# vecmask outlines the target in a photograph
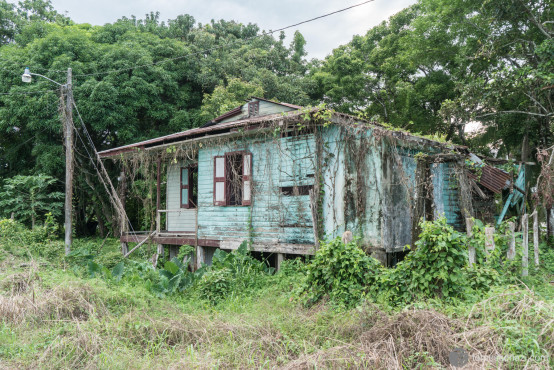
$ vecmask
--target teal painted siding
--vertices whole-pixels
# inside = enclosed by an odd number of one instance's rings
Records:
[[[284,138],[259,142],[246,140],[215,147],[200,149],[198,160],[199,170],[198,182],[199,204],[198,214],[199,238],[234,241],[250,240],[254,243],[291,243],[304,244],[313,243],[313,237],[309,197],[300,195],[286,196],[282,194],[280,188],[284,186],[303,185],[313,185],[313,177],[306,176],[313,173],[313,136],[307,135],[298,137]],[[214,206],[213,201],[213,189],[214,157],[238,150],[245,150],[252,153],[252,173],[253,185],[251,206]]]
[[[293,188],[313,186],[315,181],[319,181],[317,170],[319,166],[322,183],[322,230],[326,238],[341,236],[345,230],[351,230],[367,247],[377,247],[389,251],[398,251],[411,242],[412,209],[417,162],[415,156],[418,152],[433,153],[437,151],[416,141],[406,142],[375,133],[373,129],[365,127],[355,128],[348,132],[336,125],[318,128],[317,133],[278,138],[267,136],[260,138],[245,138],[235,141],[225,141],[221,144],[207,144],[198,151],[198,238],[237,243],[248,240],[256,244],[314,244],[310,199],[306,193],[290,192]],[[236,151],[249,151],[252,155],[252,206],[215,206],[213,198],[214,180],[214,157]],[[447,163],[431,164],[435,217],[444,213],[451,224],[459,226],[458,191],[452,165]]]
[[[461,231],[464,227],[459,206],[459,193],[458,180],[454,171],[453,165],[450,161],[449,163],[437,163],[431,164],[431,171],[433,182],[434,214],[435,219],[444,216],[446,217],[448,224]]]

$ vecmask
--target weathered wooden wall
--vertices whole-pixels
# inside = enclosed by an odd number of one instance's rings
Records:
[[[223,240],[222,246],[236,245],[245,240],[260,244],[314,244],[314,238],[309,194],[305,193],[284,192],[282,188],[307,187],[321,181],[320,227],[323,239],[339,236],[346,230],[352,231],[367,246],[389,252],[398,251],[411,242],[412,211],[417,153],[437,153],[438,149],[418,140],[404,141],[374,132],[372,128],[363,127],[352,129],[332,125],[319,128],[313,133],[285,137],[261,136],[244,137],[235,141],[224,141],[207,145],[198,151],[198,239]],[[213,201],[214,157],[233,151],[248,151],[252,153],[253,186],[251,206],[214,206]],[[452,225],[457,225],[460,221],[456,183],[451,163],[431,164],[431,176],[434,218],[444,214]],[[179,205],[178,190],[175,198],[173,189],[178,187],[178,172],[171,165],[168,174],[168,203]],[[185,224],[170,223],[171,228]]]
[[[199,238],[225,240],[238,242],[249,239],[252,243],[279,243],[314,244],[311,219],[309,197],[305,195],[283,195],[280,187],[313,185],[314,161],[314,135],[304,135],[259,141],[249,140],[222,143],[221,145],[204,148],[199,152],[198,200],[199,204],[198,216],[199,230]],[[213,201],[213,157],[240,150],[252,152],[253,174],[252,206],[214,206]]]
[[[185,165],[182,161],[177,163],[168,164],[167,178],[166,209],[171,210],[169,211],[179,210],[179,212],[167,212],[167,222],[166,226],[167,230],[172,232],[179,231],[194,232],[196,228],[196,209],[180,209],[180,168]]]

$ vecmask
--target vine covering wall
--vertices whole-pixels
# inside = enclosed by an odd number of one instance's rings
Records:
[[[396,250],[411,242],[415,200],[418,187],[415,176],[418,153],[434,154],[452,150],[446,145],[384,129],[349,116],[321,110],[311,110],[294,113],[260,117],[233,131],[145,149],[118,157],[130,180],[130,195],[140,198],[142,221],[140,227],[154,229],[156,201],[155,190],[157,163],[161,163],[161,173],[165,174],[169,164],[198,162],[198,238],[237,241],[248,240],[252,243],[271,243],[314,244],[316,231],[319,239],[340,235],[346,230],[351,230],[369,248],[380,248],[387,251]],[[253,171],[252,206],[214,206],[213,201],[213,157],[235,151],[246,151],[252,153]],[[430,186],[433,210],[444,210],[449,207],[440,193],[449,188],[454,171],[448,170],[451,164],[441,164],[441,171],[431,169],[425,180]],[[446,184],[435,191],[434,183]],[[162,204],[162,208],[174,205]]]

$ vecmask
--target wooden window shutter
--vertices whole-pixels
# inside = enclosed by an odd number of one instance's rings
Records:
[[[260,115],[259,114],[259,101],[253,101],[248,103],[248,113],[249,117],[256,116]]]
[[[252,154],[247,152],[243,154],[243,165],[242,188],[243,186],[242,193],[242,205],[252,205]]]
[[[219,206],[226,206],[226,185],[225,156],[215,156],[214,159],[214,189],[213,191],[214,205]]]
[[[189,168],[185,167],[181,167],[180,170],[180,208],[190,208],[190,203],[189,201],[190,197],[190,183]]]

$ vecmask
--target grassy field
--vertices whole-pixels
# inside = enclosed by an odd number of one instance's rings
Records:
[[[196,285],[209,283],[205,277],[182,292],[163,294],[152,286],[158,272],[147,269],[141,260],[146,258],[148,247],[125,264],[126,272],[120,277],[114,269],[121,259],[116,240],[76,240],[74,257],[62,258],[63,242],[25,231],[0,239],[0,368],[251,368],[328,368],[359,367],[397,369],[408,368],[449,368],[449,353],[458,346],[468,354],[467,368],[548,368],[553,366],[554,334],[554,253],[545,249],[543,255],[543,268],[524,280],[495,285],[489,292],[473,300],[446,302],[440,299],[426,299],[402,306],[392,306],[367,299],[349,309],[324,298],[308,308],[298,300],[298,287],[305,274],[301,262],[288,262],[277,275],[258,271],[242,272],[239,278],[255,280],[236,289],[242,283],[231,279],[232,287],[225,285],[225,279],[214,280],[210,292],[224,291],[217,300]],[[96,274],[92,262],[107,268]]]

